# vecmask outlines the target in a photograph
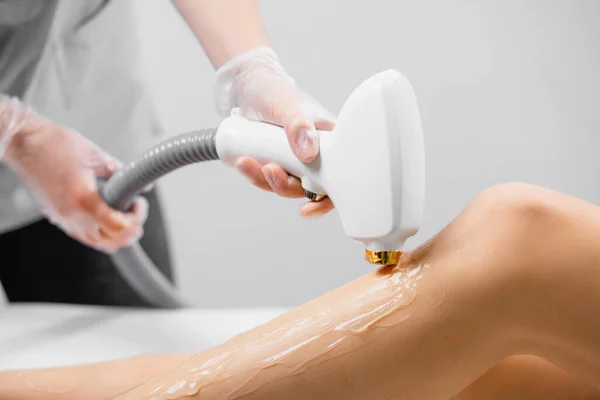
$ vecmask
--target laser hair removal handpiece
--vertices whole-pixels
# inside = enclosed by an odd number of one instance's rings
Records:
[[[332,132],[320,132],[320,155],[313,163],[306,164],[298,160],[291,150],[282,127],[248,120],[234,113],[223,121],[217,129],[207,129],[170,138],[151,149],[139,159],[128,164],[111,178],[103,188],[102,193],[110,206],[126,211],[135,197],[149,184],[171,171],[188,164],[219,159],[231,166],[239,156],[249,156],[264,162],[273,162],[281,165],[289,173],[299,178],[309,198],[328,195],[336,206],[346,235],[365,244],[367,261],[378,266],[398,263],[404,242],[418,231],[422,220],[425,188],[424,145],[419,110],[412,86],[404,76],[395,70],[387,70],[370,77],[354,90],[343,106]],[[176,290],[154,266],[136,242],[112,255],[113,260],[124,277],[141,296],[151,304],[161,307],[179,307],[187,304]]]

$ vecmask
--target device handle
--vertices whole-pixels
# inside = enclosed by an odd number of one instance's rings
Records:
[[[319,183],[313,179],[321,164],[317,161],[309,164],[301,162],[292,151],[289,144],[284,129],[275,125],[257,121],[252,121],[236,115],[232,115],[224,120],[219,126],[216,137],[217,152],[220,158],[225,164],[232,166],[239,157],[251,157],[262,163],[272,162],[279,165],[290,174],[301,179],[302,185],[305,189],[317,194],[326,194]]]

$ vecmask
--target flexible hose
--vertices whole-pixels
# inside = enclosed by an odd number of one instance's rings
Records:
[[[111,207],[123,211],[128,211],[136,196],[145,190],[149,185],[170,172],[187,165],[207,161],[219,159],[216,149],[216,135],[217,129],[211,128],[179,135],[168,139],[158,144],[143,154],[140,158],[129,163],[116,173],[100,188],[102,196]],[[173,285],[156,267],[137,242],[129,246],[121,249],[111,255],[112,260],[122,276],[140,296],[155,307],[166,308],[186,307],[188,304]]]

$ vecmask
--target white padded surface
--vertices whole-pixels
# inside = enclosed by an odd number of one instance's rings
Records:
[[[184,352],[197,351],[214,346],[237,334],[268,321],[285,311],[284,309],[246,309],[211,310],[195,309],[169,310],[143,310],[121,309],[87,306],[34,304],[30,305],[11,305],[0,309],[0,369],[36,368],[106,361],[154,352]]]

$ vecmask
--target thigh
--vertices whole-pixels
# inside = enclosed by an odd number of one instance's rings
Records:
[[[86,246],[72,239],[46,220],[42,220],[26,227],[0,236],[0,246],[13,244],[9,249],[12,261],[0,271],[0,278],[10,302],[49,302],[144,307],[151,306],[138,296],[117,271],[109,256]],[[144,228],[145,234],[141,241],[141,245],[167,278],[172,279],[171,261],[167,236],[160,202],[157,194],[154,190],[145,194],[150,206],[149,215]]]

